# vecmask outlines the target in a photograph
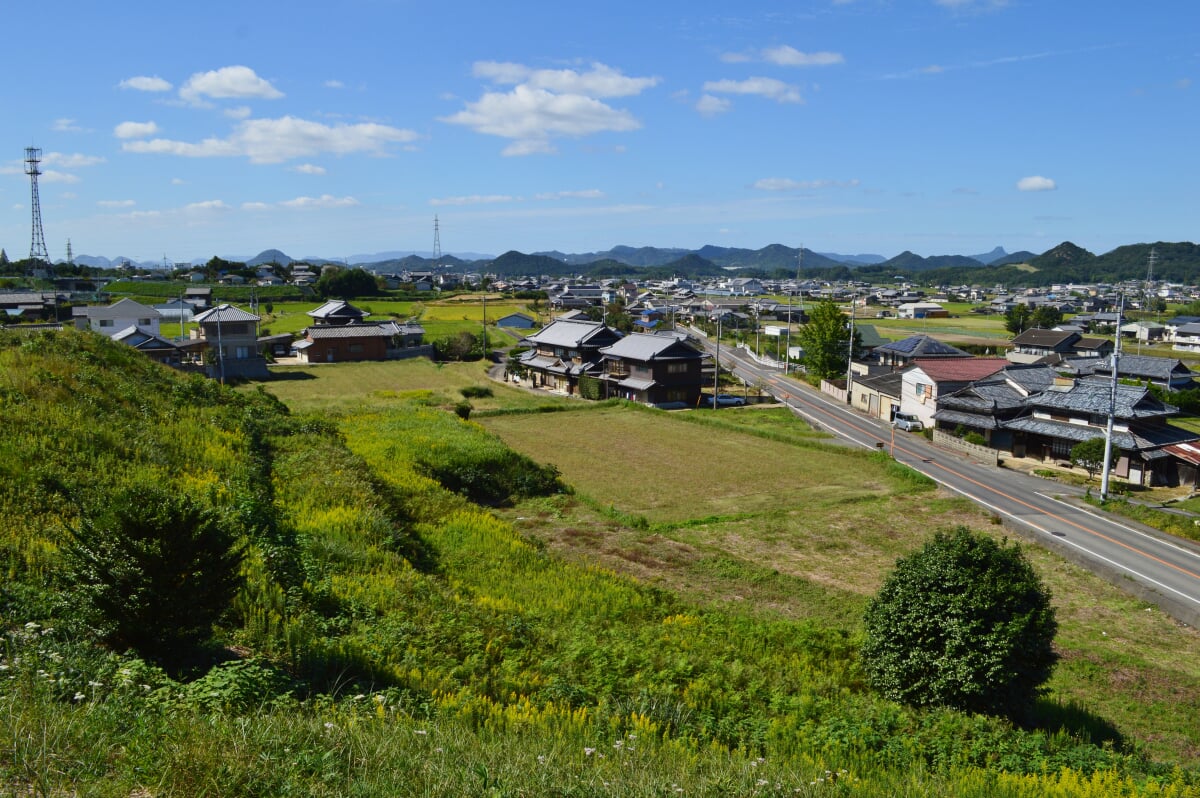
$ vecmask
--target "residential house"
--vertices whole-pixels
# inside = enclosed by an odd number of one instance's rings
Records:
[[[227,304],[223,304],[198,314],[195,318],[198,328],[189,332],[192,340],[190,348],[203,351],[208,376],[224,381],[237,378],[264,379],[268,376],[267,363],[259,350],[257,338],[257,324],[261,317]]]
[[[519,356],[518,363],[530,385],[569,394],[576,394],[580,375],[600,376],[601,368],[600,362],[603,356],[600,350],[617,342],[621,337],[619,333],[600,322],[585,320],[558,318],[537,332],[523,340],[533,348]]]
[[[1029,397],[1051,387],[1059,375],[1051,366],[1037,364],[1013,364],[953,392],[940,397],[934,419],[937,428],[952,431],[962,430],[981,434],[992,448],[1011,451],[1013,433],[1003,427],[1003,423],[1026,412]]]
[[[65,297],[56,293],[42,292],[2,292],[0,296],[0,323],[7,321],[55,320],[58,316],[58,308],[65,301]]]
[[[932,302],[907,302],[897,306],[897,317],[903,319],[916,319],[948,317],[949,313],[942,305]]]
[[[617,397],[649,404],[693,407],[698,404],[705,381],[701,364],[710,357],[695,347],[683,336],[671,333],[642,333],[629,335],[600,350],[602,370],[600,377],[604,384],[604,398]]]
[[[1140,320],[1120,326],[1119,331],[1122,336],[1135,339],[1139,342],[1147,343],[1163,339],[1166,335],[1167,327],[1157,322],[1146,320]]]
[[[205,310],[212,306],[212,287],[190,287],[184,290],[183,300],[191,305],[198,310]]]
[[[881,419],[890,423],[900,408],[903,376],[903,371],[888,371],[881,374],[854,377],[851,383],[851,403],[853,407],[873,417]]]
[[[135,327],[155,336],[159,335],[161,314],[153,308],[124,297],[110,306],[90,306],[76,309],[75,326],[79,329],[91,329],[109,337],[130,327]]]
[[[1000,425],[1012,433],[1012,452],[1015,457],[1030,457],[1069,463],[1071,449],[1080,442],[1106,435],[1110,402],[1113,406],[1113,446],[1121,452],[1113,473],[1131,483],[1141,485],[1171,484],[1178,479],[1177,464],[1168,447],[1200,439],[1200,435],[1168,425],[1167,420],[1178,413],[1178,408],[1159,401],[1145,387],[1117,384],[1114,398],[1111,385],[1107,382],[1059,378],[1055,385],[1028,398],[1026,413]]]
[[[339,299],[328,301],[319,307],[307,313],[316,325],[328,325],[335,326],[362,322],[368,314],[347,302]]]
[[[917,359],[952,358],[972,358],[971,354],[948,344],[943,343],[926,335],[915,335],[907,338],[877,346],[872,353],[879,364],[900,368]]]
[[[154,361],[173,367],[180,367],[184,361],[184,351],[179,345],[135,326],[130,326],[110,336],[115,341],[121,342],[138,350]]]
[[[537,324],[536,320],[532,317],[526,314],[518,312],[514,312],[499,318],[496,322],[496,327],[516,329],[533,329]]]
[[[1176,351],[1193,352],[1200,352],[1200,322],[1191,322],[1174,327],[1172,349]]]
[[[953,393],[976,381],[999,371],[1009,364],[1004,358],[941,358],[926,360],[916,360],[902,372],[902,379],[900,411],[918,416],[925,427],[935,427],[934,416],[938,408],[939,397]]]
[[[1012,346],[1006,354],[1006,358],[1012,363],[1024,363],[1051,362],[1075,354],[1076,347],[1082,336],[1076,331],[1051,330],[1034,328],[1025,330],[1012,338]]]
[[[324,363],[362,361],[382,361],[387,359],[391,332],[378,324],[347,323],[320,324],[306,328],[303,339],[292,346],[302,361],[309,363]]]
[[[1173,391],[1196,387],[1193,379],[1194,373],[1180,359],[1121,353],[1118,368],[1119,379],[1132,380],[1149,383],[1165,389]],[[1064,365],[1076,376],[1091,376],[1108,379],[1112,377],[1112,364],[1110,358],[1077,358],[1066,361]]]

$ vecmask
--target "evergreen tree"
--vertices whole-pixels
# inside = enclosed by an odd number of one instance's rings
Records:
[[[804,353],[803,362],[808,373],[823,379],[829,379],[845,373],[848,367],[848,356],[857,356],[861,349],[861,340],[856,329],[852,341],[848,320],[836,303],[831,300],[822,300],[809,315],[809,321],[799,329],[797,336]],[[852,347],[852,352],[847,351]]]

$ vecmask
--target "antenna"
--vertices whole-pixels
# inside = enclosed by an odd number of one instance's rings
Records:
[[[72,245],[70,240],[68,237],[67,243],[66,256],[66,260],[69,265],[74,265]]]
[[[1148,256],[1148,266],[1144,289],[1145,293],[1145,298],[1143,304],[1143,311],[1147,310],[1151,305],[1155,299],[1153,286],[1154,278],[1154,265],[1157,259],[1156,249],[1153,245]]]
[[[32,229],[30,257],[30,261],[41,261],[49,264],[49,257],[43,231],[37,178],[40,174],[41,148],[27,147],[25,151],[25,173],[30,176],[31,189]]]

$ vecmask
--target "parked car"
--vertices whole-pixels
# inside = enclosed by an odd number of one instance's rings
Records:
[[[893,426],[904,431],[920,431],[924,428],[921,421],[915,414],[907,413],[897,413],[893,419]]]
[[[718,394],[716,397],[716,404],[718,408],[723,407],[743,406],[747,403],[743,397],[730,394]],[[711,407],[714,399],[710,396],[703,396],[701,402],[705,406]]]

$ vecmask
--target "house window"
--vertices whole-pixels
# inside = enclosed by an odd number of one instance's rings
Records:
[[[250,348],[246,346],[238,346],[235,350],[235,359],[248,359],[250,356]]]
[[[685,362],[676,362],[667,364],[667,374],[675,374],[686,373],[688,369],[688,364]]]
[[[919,399],[923,399],[926,395],[928,387],[926,384],[916,383],[915,388],[916,397]]]
[[[152,322],[151,318],[138,319],[137,325],[144,327],[151,326]]]
[[[362,344],[352,343],[348,345],[348,351],[351,353],[362,353],[364,348]]]
[[[114,326],[114,321],[111,319],[102,319],[98,321],[101,328],[110,328]]]

